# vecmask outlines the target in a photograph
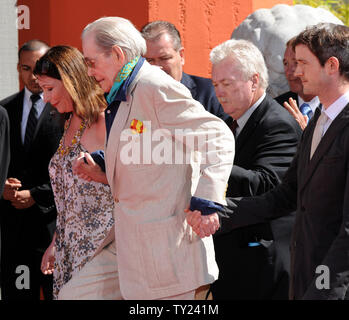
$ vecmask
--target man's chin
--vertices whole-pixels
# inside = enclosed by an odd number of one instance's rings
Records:
[[[39,94],[42,93],[42,89],[39,87],[40,88],[34,87],[30,87],[32,88],[27,88],[29,89],[31,93],[35,94]]]

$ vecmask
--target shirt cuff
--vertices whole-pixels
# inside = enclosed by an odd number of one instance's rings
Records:
[[[203,215],[209,215],[216,212],[223,212],[225,208],[221,205],[212,201],[196,197],[192,197],[191,199],[190,206],[190,210],[192,211],[196,210],[201,211],[202,216]]]
[[[102,150],[98,150],[91,153],[91,156],[96,163],[100,166],[103,172],[105,172],[105,162],[104,151]]]

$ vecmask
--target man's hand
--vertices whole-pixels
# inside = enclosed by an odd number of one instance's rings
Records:
[[[19,188],[22,187],[21,181],[16,178],[8,178],[5,183],[3,194],[3,198],[6,200],[12,201],[15,200],[16,194]]]
[[[54,233],[54,236],[49,246],[46,250],[42,258],[41,265],[41,270],[43,274],[48,275],[53,274],[54,270],[55,254],[55,249],[56,249],[55,245],[56,233]]]
[[[217,213],[211,213],[213,214],[203,216],[199,210],[192,211],[188,209],[183,210],[187,213],[187,218],[186,218],[188,223],[192,228],[195,233],[200,237],[202,238],[207,237],[215,233],[219,228],[220,227],[218,215]]]
[[[32,197],[29,190],[19,190],[21,191],[17,191],[16,194],[15,199],[11,201],[12,205],[17,209],[26,209],[34,205],[35,204],[35,200]]]
[[[295,119],[299,124],[302,130],[304,130],[307,125],[308,121],[308,117],[307,116],[302,114],[299,109],[295,100],[291,98],[289,98],[289,103],[285,101],[283,105],[288,111]]]
[[[107,180],[106,175],[102,170],[99,165],[95,163],[95,162],[89,153],[87,153],[81,152],[78,157],[73,163],[73,172],[81,178],[90,182],[90,181],[94,181],[99,182],[104,184],[108,184]]]

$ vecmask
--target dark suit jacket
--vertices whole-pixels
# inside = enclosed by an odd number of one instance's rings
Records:
[[[287,299],[288,295],[289,267],[289,244],[295,216],[289,216],[282,219],[237,229],[223,235],[214,237],[216,257],[220,272],[218,280],[212,286],[212,292],[214,299]],[[291,163],[301,136],[301,130],[298,124],[289,113],[278,105],[274,99],[267,95],[258,108],[254,111],[238,136],[236,142],[235,158],[228,185],[226,197],[250,196],[259,195],[273,188],[280,183],[282,177]],[[259,241],[264,245],[249,247],[247,243]]]
[[[4,184],[7,177],[7,172],[10,159],[10,138],[9,131],[10,133],[9,121],[8,116],[6,110],[2,107],[0,105],[0,199],[1,199],[3,191]]]
[[[216,97],[213,85],[211,80],[206,78],[190,75],[183,72],[181,82],[183,84],[189,89],[191,93],[193,98],[201,103],[207,111],[215,115],[225,121],[230,117],[224,112],[222,107],[218,101]]]
[[[304,132],[295,157],[281,184],[273,190],[259,197],[236,199],[228,199],[228,208],[222,222],[222,233],[239,225],[246,225],[270,219],[287,213],[291,210],[297,209],[291,249],[291,284],[290,297],[297,299],[349,299],[349,234],[348,230],[349,220],[349,104],[348,104],[332,123],[322,139],[311,160],[309,160],[313,132],[320,112],[315,113]],[[316,287],[323,281],[324,272],[316,268],[326,266],[329,273],[329,289],[320,289]]]
[[[2,264],[6,266],[6,257],[12,256],[16,254],[20,256],[16,251],[20,248],[21,255],[27,250],[28,254],[34,250],[43,250],[47,248],[53,231],[56,217],[55,205],[48,172],[48,165],[51,158],[58,146],[63,130],[63,123],[61,115],[50,105],[46,104],[38,122],[31,146],[26,153],[21,140],[21,123],[23,107],[24,90],[3,100],[0,103],[7,110],[10,121],[10,141],[11,159],[8,173],[8,177],[18,178],[22,184],[22,189],[28,189],[36,203],[32,207],[22,210],[18,210],[13,207],[10,202],[2,199],[0,203],[0,213],[2,233]]]
[[[291,91],[289,91],[275,98],[276,101],[283,106],[284,101],[289,102],[289,98],[294,98],[292,99],[296,100],[298,107],[299,105],[298,95],[295,93]]]

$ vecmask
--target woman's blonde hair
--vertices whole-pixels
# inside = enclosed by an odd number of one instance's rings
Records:
[[[36,75],[41,75],[51,77],[62,81],[64,86],[70,95],[73,101],[73,107],[75,112],[78,116],[86,121],[89,126],[98,120],[99,115],[107,106],[103,93],[96,80],[88,75],[87,65],[81,52],[76,48],[69,46],[55,46],[50,49],[37,61],[34,73]]]

